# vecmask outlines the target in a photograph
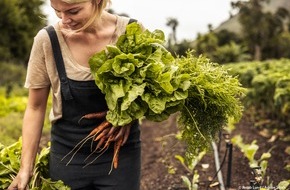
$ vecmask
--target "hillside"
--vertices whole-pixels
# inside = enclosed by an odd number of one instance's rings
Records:
[[[238,20],[239,16],[238,14],[231,17],[231,18],[221,23],[214,31],[218,32],[225,29],[226,30],[236,33],[240,33],[241,31],[241,26]],[[266,11],[274,12],[280,7],[286,8],[290,13],[290,1],[288,0],[270,0],[269,3],[265,3],[264,8],[265,12]]]

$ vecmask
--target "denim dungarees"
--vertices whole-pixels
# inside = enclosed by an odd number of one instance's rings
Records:
[[[79,124],[79,120],[84,114],[99,112],[107,110],[106,100],[104,96],[93,81],[77,81],[67,78],[57,36],[54,28],[51,26],[46,28],[50,36],[57,68],[61,83],[62,109],[62,118],[58,120],[52,125],[51,134],[51,145],[49,169],[50,177],[54,180],[62,180],[65,184],[69,186],[74,190],[139,190],[140,182],[141,158],[140,128],[137,121],[132,125],[127,143],[120,148],[118,168],[109,173],[111,168],[113,153],[113,145],[92,163],[84,167],[88,163],[97,157],[99,153],[89,156],[92,151],[90,147],[95,147],[98,142],[90,143],[93,141],[88,141],[74,156],[70,163],[69,161],[73,153],[63,159],[65,155],[71,151],[74,147],[78,143],[89,134],[91,130],[100,124],[105,119],[82,120]]]

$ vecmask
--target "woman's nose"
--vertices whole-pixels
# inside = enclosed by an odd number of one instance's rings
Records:
[[[63,24],[68,24],[73,20],[71,18],[64,13],[61,13],[61,16],[60,16]]]

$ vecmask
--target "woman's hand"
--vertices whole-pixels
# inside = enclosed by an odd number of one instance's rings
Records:
[[[30,172],[27,172],[20,169],[20,170],[17,175],[12,182],[8,188],[8,190],[28,190],[28,185],[31,177]]]

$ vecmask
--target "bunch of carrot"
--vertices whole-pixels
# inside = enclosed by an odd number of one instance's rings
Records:
[[[99,156],[98,156],[84,166],[85,167],[91,164],[92,163],[108,149],[113,142],[114,144],[114,151],[111,168],[110,173],[114,167],[115,170],[118,166],[118,160],[120,149],[123,144],[126,140],[126,139],[121,137],[120,134],[121,127],[113,127],[111,123],[106,120],[99,125],[95,128],[83,139],[65,156],[64,156],[62,160],[63,160],[68,156],[73,153],[73,154],[70,159],[67,163],[67,165],[71,162],[75,155],[82,147],[87,141],[91,140],[93,145],[93,142],[98,142],[95,148],[91,147],[92,151],[90,155],[87,157],[85,161],[92,155],[95,153],[99,153]],[[105,118],[107,112],[106,111],[102,112],[85,114],[79,121],[79,123],[84,119],[98,119]]]

